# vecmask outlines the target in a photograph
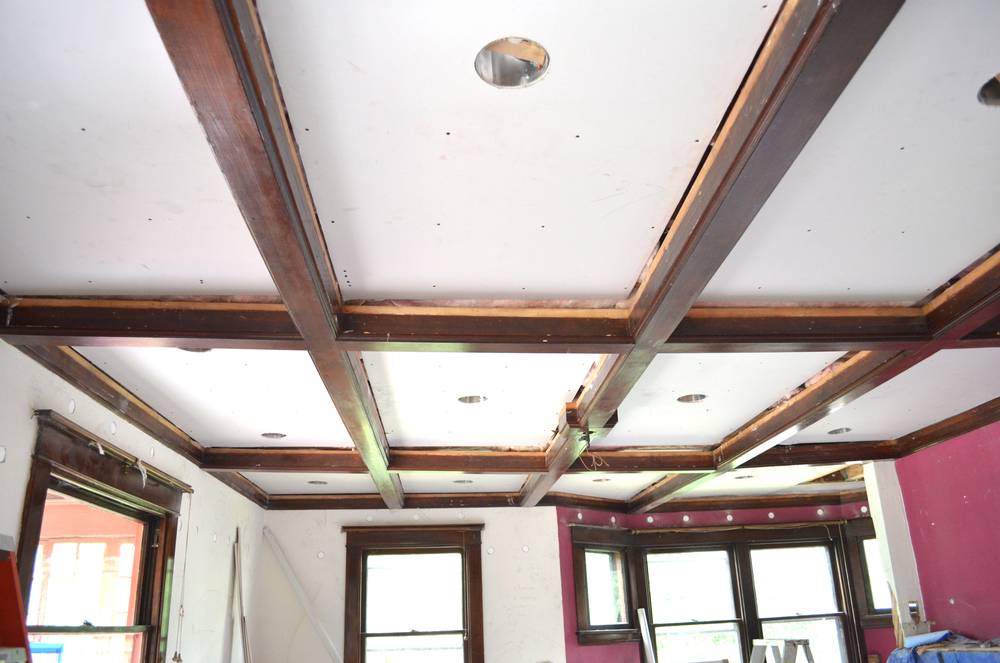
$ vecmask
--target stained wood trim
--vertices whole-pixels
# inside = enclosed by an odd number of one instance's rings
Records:
[[[673,474],[667,476],[648,487],[629,500],[627,507],[628,512],[642,513],[658,509],[674,496],[703,484],[715,477],[715,473],[692,473],[690,474]]]
[[[778,495],[746,496],[691,497],[665,502],[655,509],[655,512],[706,511],[745,509],[782,508],[804,506],[819,506],[858,503],[867,501],[867,495],[864,489],[831,493],[791,493]]]
[[[365,462],[380,493],[390,507],[399,508],[404,502],[399,478],[388,471],[388,450],[383,429],[360,361],[337,347],[336,307],[343,302],[297,154],[255,6],[238,0],[216,3],[211,0],[148,0],[147,4],[171,60],[211,144],[222,171],[292,319],[354,443]]]
[[[210,473],[218,480],[252,502],[263,508],[270,508],[269,501],[269,496],[261,488],[238,472],[232,471],[218,471]]]
[[[223,299],[140,299],[67,297],[8,297],[0,299],[0,337],[13,345],[115,346],[305,350],[306,346],[283,303]],[[337,347],[344,350],[554,353],[623,353],[635,345],[628,330],[627,309],[542,309],[348,305],[338,315]],[[740,352],[892,350],[911,349],[934,339],[924,307],[694,307],[657,352]],[[965,338],[949,338],[949,347],[1000,347],[1000,332],[987,324]]]
[[[158,412],[94,365],[72,348],[64,347],[20,346],[22,352],[81,391],[114,414],[129,422],[167,447],[195,463],[199,464],[203,451],[202,446]]]
[[[881,441],[870,441],[783,445],[775,446],[745,463],[742,467],[773,467],[793,465],[833,465],[843,463],[891,459],[899,457],[900,449],[896,440],[885,440]]]
[[[936,423],[930,425],[895,440],[895,444],[899,450],[899,456],[908,455],[988,425],[1000,420],[1000,397],[992,400]]]
[[[375,494],[304,494],[282,495],[271,494],[268,500],[268,508],[276,510],[341,509],[382,509],[387,507]],[[516,506],[518,493],[415,493],[406,495],[406,508],[467,508]]]
[[[575,404],[579,427],[562,426],[553,441],[557,460],[546,474],[532,476],[523,489],[522,505],[535,505],[594,438],[607,431],[607,423],[655,357],[659,347],[669,339],[863,61],[897,11],[902,0],[869,5],[856,0],[852,2],[788,2],[784,3],[704,162],[667,231],[665,239],[641,278],[628,318],[635,337],[635,348],[606,361],[606,367],[586,384],[585,401]]]

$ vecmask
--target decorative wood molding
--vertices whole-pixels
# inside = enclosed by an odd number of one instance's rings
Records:
[[[365,462],[380,493],[390,507],[400,508],[404,501],[399,478],[388,471],[388,444],[360,359],[336,346],[337,326],[335,309],[342,301],[301,166],[255,7],[241,0],[217,3],[212,0],[147,0],[148,7],[171,60],[211,144],[219,164],[264,261],[347,430]]]

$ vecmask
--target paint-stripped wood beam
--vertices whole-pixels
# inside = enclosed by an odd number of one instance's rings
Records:
[[[800,2],[792,0],[784,3],[706,158],[642,279],[628,317],[636,345],[630,351],[608,358],[597,380],[586,384],[582,400],[573,404],[577,424],[560,426],[553,440],[555,462],[545,474],[531,476],[522,492],[522,505],[534,506],[588,446],[590,440],[608,430],[607,423],[656,356],[660,346],[670,338],[864,60],[901,5],[901,0]]]
[[[265,491],[238,472],[232,471],[227,472],[218,472],[212,473],[214,477],[241,495],[265,509],[270,508],[269,503],[269,497]],[[379,495],[375,495],[375,499],[381,499]]]
[[[305,349],[304,342],[283,303],[195,299],[117,299],[74,297],[10,297],[0,298],[0,337],[14,345],[123,346],[266,349]],[[337,346],[343,350],[580,353],[621,353],[634,347],[625,309],[443,309],[418,306],[393,308],[393,314],[385,313],[386,306],[345,306],[340,313]],[[695,307],[688,312],[667,342],[656,348],[660,352],[748,352],[904,349],[916,347],[933,337],[924,307],[783,307]],[[986,324],[967,339],[954,339],[953,347],[1000,346],[1000,331]]]
[[[388,444],[361,361],[336,345],[337,327],[334,308],[342,301],[305,182],[254,6],[247,1],[215,2],[211,0],[148,0],[147,4],[168,53],[214,151],[217,160],[287,309],[354,443],[361,454],[378,489],[390,508],[403,507],[403,493],[398,477],[388,471]]]
[[[991,424],[1000,421],[1000,396],[990,401],[901,437],[893,441],[898,450],[898,456],[908,455],[929,447]]]

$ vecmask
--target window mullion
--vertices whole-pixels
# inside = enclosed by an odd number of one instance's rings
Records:
[[[733,567],[738,579],[738,605],[743,619],[744,629],[744,656],[748,658],[752,649],[753,640],[762,638],[762,627],[757,608],[749,544],[741,543],[732,546]]]

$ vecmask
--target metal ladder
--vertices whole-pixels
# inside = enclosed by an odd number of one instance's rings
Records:
[[[796,663],[797,650],[800,646],[805,654],[807,663],[814,663],[808,639],[754,639],[750,663],[766,663],[766,655],[768,648],[772,652],[774,663]]]

